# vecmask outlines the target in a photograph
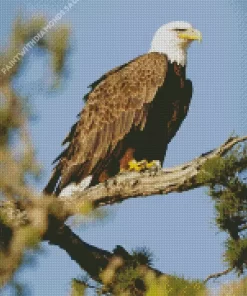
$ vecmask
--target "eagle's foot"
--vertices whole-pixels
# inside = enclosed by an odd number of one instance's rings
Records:
[[[126,170],[131,171],[142,172],[147,170],[151,170],[155,169],[156,170],[161,168],[161,164],[160,161],[156,160],[149,162],[146,160],[145,159],[140,161],[137,161],[134,159],[128,162],[128,169]]]

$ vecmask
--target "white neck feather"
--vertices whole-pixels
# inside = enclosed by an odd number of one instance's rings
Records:
[[[156,39],[157,40],[153,40],[149,52],[156,52],[163,53],[167,55],[168,59],[171,63],[176,62],[180,65],[185,66],[187,62],[187,48],[184,48],[180,43],[180,47],[176,44],[170,43],[164,44],[158,40]]]

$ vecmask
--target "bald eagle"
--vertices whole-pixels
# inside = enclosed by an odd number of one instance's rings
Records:
[[[105,181],[121,171],[133,169],[138,171],[144,164],[148,167],[156,160],[163,164],[168,144],[175,135],[187,114],[192,94],[192,82],[186,78],[187,49],[193,40],[201,40],[201,33],[186,22],[178,21],[161,26],[155,34],[151,44],[151,48],[149,52],[134,59],[129,62],[106,73],[101,78],[91,85],[91,90],[86,96],[85,105],[79,116],[79,118],[62,144],[68,143],[67,147],[55,161],[56,165],[52,175],[43,193],[60,195],[64,192],[68,195],[66,188],[75,189],[86,181],[88,187]]]

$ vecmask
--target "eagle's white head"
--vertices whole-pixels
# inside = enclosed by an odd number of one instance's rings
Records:
[[[171,22],[160,27],[155,34],[151,44],[150,52],[158,52],[166,54],[170,62],[176,62],[181,65],[185,66],[187,59],[187,49],[193,40],[197,40],[201,41],[202,37],[201,32],[193,28],[191,24],[181,21],[174,21],[176,22]]]

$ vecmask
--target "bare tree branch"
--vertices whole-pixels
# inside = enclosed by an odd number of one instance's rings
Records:
[[[63,198],[66,205],[74,204],[78,201],[92,202],[93,206],[96,207],[113,204],[130,198],[172,193],[173,192],[182,192],[190,190],[207,184],[200,183],[196,178],[203,164],[208,160],[218,156],[223,156],[238,143],[242,142],[247,140],[247,136],[242,137],[232,137],[219,147],[213,150],[203,154],[199,157],[185,164],[172,168],[161,169],[154,171],[146,171],[141,173],[137,172],[128,172],[120,174],[115,177],[110,179],[105,182],[90,188],[81,192],[75,192],[75,197]]]
[[[4,206],[5,202],[0,203],[0,214],[3,210],[5,215],[9,216],[10,220],[15,221],[15,227],[18,223],[24,225],[29,220],[25,212],[26,207],[37,208],[45,206],[49,211],[49,215],[57,215],[60,221],[64,221],[70,216],[80,213],[80,209],[85,204],[92,204],[94,208],[117,203],[130,198],[172,193],[175,192],[184,192],[205,185],[202,181],[198,181],[196,177],[200,173],[202,165],[208,160],[217,157],[223,156],[237,144],[247,140],[247,136],[242,137],[234,137],[230,138],[223,144],[219,147],[200,156],[189,162],[173,168],[150,170],[143,172],[126,172],[119,174],[103,183],[97,185],[83,191],[74,192],[74,195],[69,197],[55,198],[48,197],[36,200],[31,200],[28,198],[18,202],[17,209],[21,209],[15,213]]]
[[[220,277],[224,275],[226,275],[232,271],[233,269],[234,268],[229,268],[225,270],[224,271],[209,275],[204,281],[204,283],[206,283],[211,279],[215,279]]]

